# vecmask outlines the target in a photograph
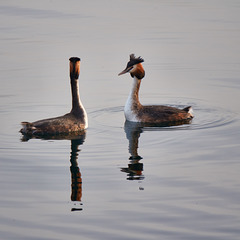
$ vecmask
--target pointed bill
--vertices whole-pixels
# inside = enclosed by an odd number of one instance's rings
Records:
[[[130,66],[132,67],[129,67],[124,70],[117,75],[119,76],[123,74],[127,73],[134,67]]]

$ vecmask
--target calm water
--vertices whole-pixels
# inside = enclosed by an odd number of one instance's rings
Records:
[[[1,30],[0,73],[1,154],[0,159],[0,239],[5,240],[117,239],[173,239],[224,240],[240,239],[240,117],[240,4],[238,0],[203,0],[113,1],[4,1],[0,2],[0,26]],[[125,124],[123,108],[132,84],[130,76],[116,76],[125,68],[130,53],[143,56],[146,74],[141,87],[141,101],[145,104],[166,104],[180,107],[190,105],[194,107],[195,117],[191,124],[166,128],[140,128],[133,124]],[[80,91],[82,100],[89,116],[89,130],[77,139],[48,140],[34,139],[23,141],[19,130],[21,121],[33,121],[44,118],[58,116],[68,112],[71,106],[68,60],[72,55],[81,57]],[[132,160],[129,156],[141,156],[142,160]]]

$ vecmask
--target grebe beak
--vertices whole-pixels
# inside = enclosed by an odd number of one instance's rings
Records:
[[[118,76],[129,72],[133,67],[132,65],[131,67],[129,67],[124,70],[118,74]]]

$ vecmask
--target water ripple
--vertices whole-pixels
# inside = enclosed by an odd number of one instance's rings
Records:
[[[144,129],[149,131],[154,130],[159,130],[163,131],[172,130],[199,130],[215,128],[220,127],[224,127],[232,124],[237,121],[237,114],[229,110],[223,108],[212,106],[206,106],[201,102],[191,102],[193,109],[194,113],[194,117],[191,123],[174,126],[163,127],[143,125]],[[122,128],[125,120],[124,115],[124,106],[117,106],[115,107],[109,107],[90,112],[89,114],[94,120],[99,125],[106,128]],[[183,108],[187,105],[182,105],[176,104],[178,105],[167,105],[179,108]]]

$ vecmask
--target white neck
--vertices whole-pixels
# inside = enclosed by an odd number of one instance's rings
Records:
[[[139,79],[134,76],[133,80],[133,84],[130,92],[126,103],[124,109],[125,116],[128,121],[139,122],[138,117],[137,119],[136,109],[137,111],[136,107],[137,107],[139,103],[138,94],[139,89],[141,80]]]
[[[84,113],[85,127],[86,130],[88,127],[88,118],[87,113],[81,101],[80,94],[79,97],[79,103]]]
[[[77,110],[82,109],[83,113],[84,113],[85,127],[86,129],[88,126],[88,119],[86,111],[81,101],[80,95],[79,92],[79,85],[78,80],[74,80],[71,85],[72,87],[72,112],[79,111]]]

